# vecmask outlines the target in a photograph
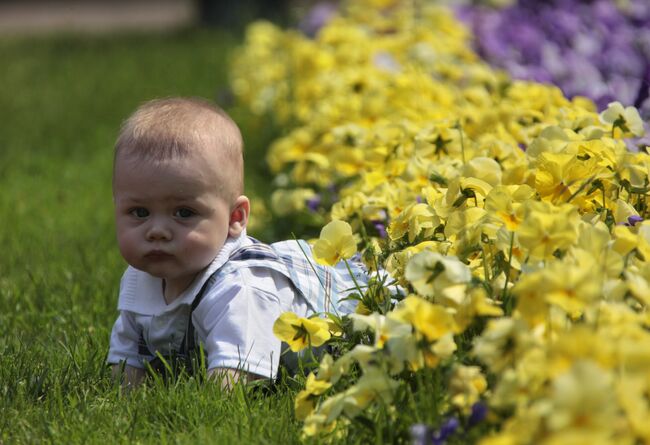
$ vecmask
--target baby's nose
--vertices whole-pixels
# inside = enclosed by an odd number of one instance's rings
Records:
[[[146,233],[146,237],[148,241],[160,241],[171,240],[172,234],[170,230],[161,221],[157,221],[153,220],[151,224]]]

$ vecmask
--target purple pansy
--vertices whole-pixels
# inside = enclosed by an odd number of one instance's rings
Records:
[[[378,220],[373,220],[371,221],[378,234],[380,238],[386,238],[387,236],[386,225],[384,221]]]
[[[322,199],[320,195],[316,194],[316,195],[306,200],[306,205],[309,210],[313,212],[315,212],[319,209]]]
[[[478,402],[472,405],[471,412],[467,424],[469,428],[474,426],[481,422],[486,418],[488,411],[487,405],[483,402]]]
[[[643,221],[643,218],[637,215],[633,215],[629,217],[628,218],[627,223],[624,224],[628,226],[633,226]]]
[[[650,85],[650,3],[646,0],[630,0],[620,7],[614,0],[551,0],[544,2],[533,0],[519,0],[510,6],[500,9],[494,9],[479,5],[458,8],[458,16],[469,25],[475,35],[475,46],[478,53],[494,66],[508,70],[514,78],[557,84],[568,97],[579,95],[590,97],[602,109],[613,100],[638,107],[643,114],[650,115],[649,89]]]
[[[452,417],[445,421],[438,431],[433,434],[433,445],[444,445],[451,435],[453,435],[458,429],[460,425],[459,421],[456,417]]]

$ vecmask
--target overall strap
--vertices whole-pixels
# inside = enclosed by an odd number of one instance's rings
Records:
[[[192,316],[194,311],[202,301],[205,293],[214,283],[219,273],[230,260],[251,260],[278,259],[278,256],[271,247],[251,237],[248,238],[254,241],[252,245],[240,247],[232,252],[227,261],[208,278],[199,291],[191,304],[186,331],[181,346],[179,354],[184,355],[196,350],[195,329],[192,320]]]
[[[192,321],[192,316],[194,311],[201,302],[206,290],[213,284],[216,279],[216,276],[220,269],[218,269],[205,282],[191,304],[186,331],[178,354],[187,356],[187,354],[195,350],[196,348],[195,332],[194,325]]]

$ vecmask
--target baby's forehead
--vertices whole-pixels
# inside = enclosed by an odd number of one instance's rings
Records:
[[[192,150],[180,155],[163,158],[154,158],[142,156],[143,153],[126,151],[116,156],[113,182],[137,183],[143,188],[156,187],[152,184],[158,182],[174,184],[177,189],[212,190],[220,196],[229,196],[237,193],[237,178],[227,160],[223,159],[213,151],[207,150]],[[147,183],[146,178],[154,178]]]
[[[160,140],[152,139],[131,145],[124,145],[115,155],[115,163],[133,164],[144,168],[170,164],[178,164],[190,167],[192,165],[217,172],[227,170],[230,166],[230,156],[228,150],[224,148],[216,141],[205,140],[187,141],[180,143],[176,140],[161,138]]]

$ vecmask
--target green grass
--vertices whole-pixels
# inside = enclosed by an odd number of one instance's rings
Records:
[[[185,380],[169,387],[154,385],[124,395],[111,380],[105,362],[110,330],[115,319],[118,283],[125,266],[114,241],[111,190],[112,147],[121,121],[141,102],[157,97],[180,95],[223,98],[227,85],[227,65],[239,38],[218,31],[187,30],[179,33],[96,37],[66,36],[0,40],[0,188],[0,440],[0,444],[65,443],[228,443],[299,444],[301,425],[293,416],[293,398],[299,386],[287,379],[272,395],[240,386],[232,395],[225,395],[215,386]],[[438,423],[436,404],[442,386],[434,379],[423,379],[403,388],[399,410],[379,410],[353,423],[344,443],[408,443],[408,428],[413,422]],[[247,193],[260,200],[268,198],[270,177],[264,162],[264,151],[276,132],[266,119],[249,116],[245,110],[230,106],[228,110],[242,128],[246,142],[246,171]],[[298,221],[258,222],[253,235],[271,242],[303,230]]]
[[[109,333],[116,314],[116,295],[119,279],[125,267],[114,242],[110,183],[113,142],[121,121],[142,101],[162,96],[185,95],[218,98],[227,84],[226,68],[237,38],[217,31],[189,30],[173,34],[94,37],[68,36],[21,39],[0,39],[0,111],[0,388],[0,443],[297,443],[300,426],[292,417],[292,390],[266,396],[245,390],[227,398],[211,385],[198,385],[190,380],[169,388],[151,387],[124,396],[111,381],[105,363]],[[247,141],[248,194],[265,198],[268,179],[262,153],[274,130],[240,110],[230,109],[240,123]]]

